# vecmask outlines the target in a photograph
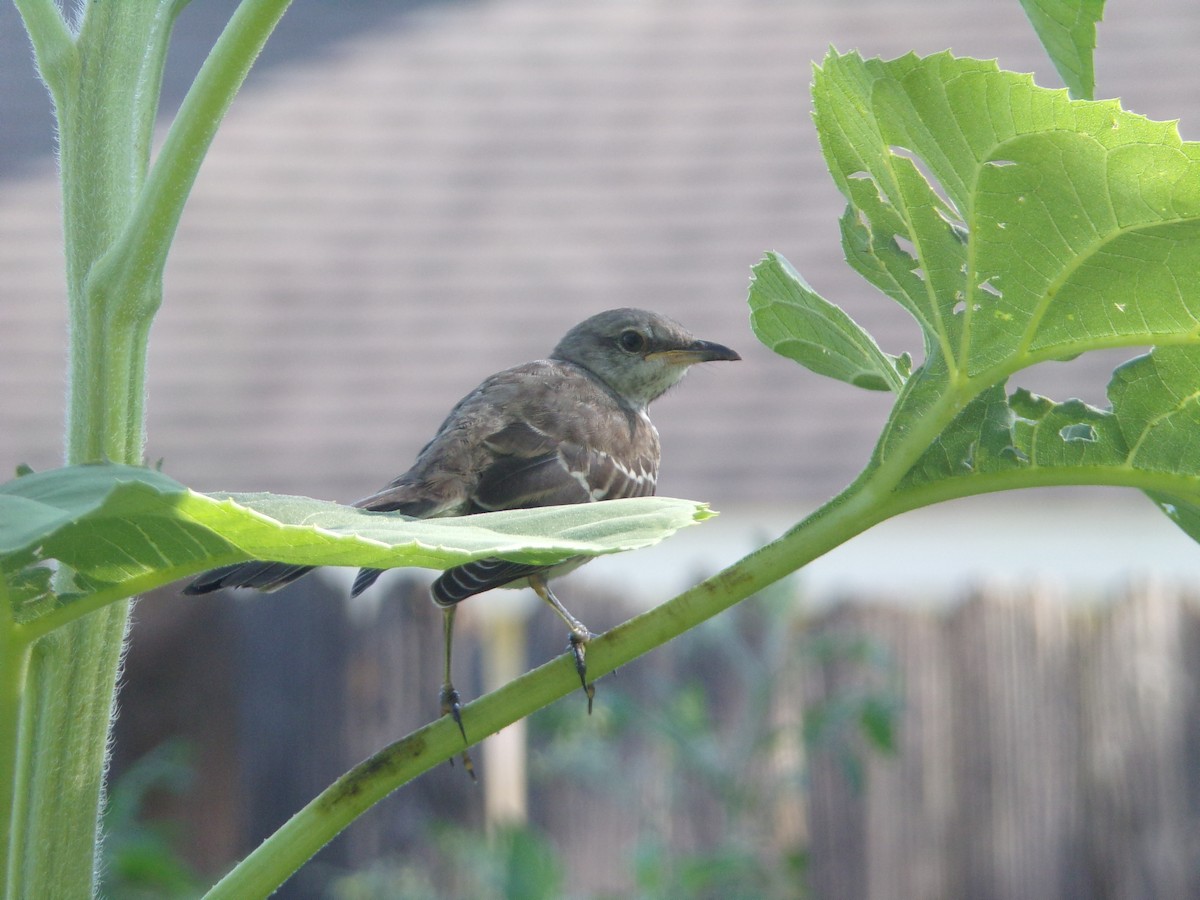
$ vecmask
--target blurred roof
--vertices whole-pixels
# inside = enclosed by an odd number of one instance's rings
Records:
[[[824,295],[844,305],[891,352],[920,349],[916,327],[843,265],[836,230],[843,203],[824,169],[809,114],[811,66],[830,45],[883,56],[943,50],[988,57],[1055,87],[1060,84],[1015,1],[659,0],[326,3],[295,4],[233,108],[205,165],[171,253],[164,306],[151,337],[148,458],[197,489],[275,490],[348,500],[367,494],[405,468],[454,402],[489,372],[546,354],[566,328],[595,311],[624,304],[654,308],[743,353],[741,364],[702,367],[653,410],[665,446],[660,492],[711,500],[719,507],[808,503],[838,491],[865,463],[890,399],[819,378],[762,349],[749,330],[745,298],[749,269],[768,248],[783,252]],[[63,420],[64,312],[51,124],[11,5],[0,5],[0,381],[0,464],[57,465]],[[1187,64],[1200,37],[1200,18],[1191,2],[1166,0],[1155,4],[1113,4],[1099,34],[1098,96],[1121,95],[1132,110],[1158,118],[1182,116],[1185,137],[1200,111]],[[206,0],[185,10],[173,50],[165,107],[169,112],[233,3]],[[1037,390],[1101,402],[1110,361],[1084,359],[1021,380]]]

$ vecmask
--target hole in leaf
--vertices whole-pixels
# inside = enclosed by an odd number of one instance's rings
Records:
[[[952,200],[939,181],[920,157],[907,148],[897,145],[892,145],[888,148],[895,156],[908,160],[924,178],[932,191],[941,201],[937,209],[938,214],[957,232],[967,233],[965,220]]]
[[[968,471],[974,471],[975,465],[975,458],[978,445],[977,442],[971,442],[961,462],[962,466]]]
[[[960,315],[965,313],[966,307],[965,301],[959,300],[952,309],[952,313],[955,315]]]
[[[982,282],[977,286],[980,291],[989,294],[998,299],[1002,298],[1002,292],[991,283],[995,275]]]
[[[1017,162],[1013,160],[997,159],[999,160],[989,160],[985,161],[984,165],[1000,168],[1018,165]]]
[[[966,243],[970,234],[969,229],[961,218],[957,218],[945,209],[938,208],[937,213],[947,224],[955,235],[962,243]]]
[[[1133,346],[1091,350],[1077,355],[1075,359],[1043,362],[1023,370],[1014,378],[1020,385],[1036,394],[1059,401],[1075,398],[1102,410],[1110,405],[1107,390],[1114,368],[1131,358],[1145,352],[1150,348]]]
[[[917,256],[915,246],[908,238],[902,235],[896,234],[893,239],[897,247],[904,253],[915,260]]]
[[[1098,438],[1095,428],[1091,425],[1087,423],[1077,423],[1065,426],[1059,432],[1061,438],[1067,442],[1096,442]]]
[[[1012,459],[1021,463],[1025,463],[1029,462],[1029,457],[1025,452],[1018,448],[1010,445],[1001,450],[1000,455],[1002,459]]]

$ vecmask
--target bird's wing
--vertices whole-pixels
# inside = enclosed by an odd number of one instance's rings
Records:
[[[489,453],[489,462],[481,471],[469,498],[476,511],[491,511],[588,502],[590,498],[586,482],[572,471],[567,458],[577,456],[578,448],[543,431],[524,421],[516,421],[486,437],[483,442]]]
[[[630,409],[584,370],[558,362],[539,361],[496,374],[458,403],[412,468],[383,490],[355,504],[371,511],[396,511],[416,517],[450,516],[653,495],[658,461],[658,438],[649,422]],[[489,559],[451,569],[438,580],[434,590],[439,602],[451,603],[535,573],[540,567]],[[355,585],[355,592],[365,589],[378,574],[364,569]]]
[[[516,422],[490,436],[486,442],[495,455],[492,463],[484,472],[471,498],[473,506],[481,511],[578,503],[654,494],[656,457],[635,458],[625,463],[610,451],[586,447],[569,440],[558,440],[527,422]],[[505,585],[541,571],[544,567],[492,559],[486,559],[450,569],[437,579],[433,587],[433,597],[441,605],[450,605],[473,595]]]
[[[472,505],[481,511],[561,505],[647,495],[654,493],[656,468],[654,458],[637,456],[625,462],[608,450],[557,437],[525,421],[511,423],[486,439],[485,443],[492,453],[492,463],[483,471],[471,496]]]

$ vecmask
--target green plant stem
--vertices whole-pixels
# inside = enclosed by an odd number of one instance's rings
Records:
[[[24,775],[25,832],[19,836],[23,881],[12,897],[90,896],[93,891],[103,779],[116,676],[128,618],[129,602],[123,600],[38,642],[32,650],[29,685],[23,698],[31,728],[21,730],[22,754],[31,761]]]
[[[171,242],[201,164],[232,101],[276,25],[289,7],[292,0],[242,0],[196,77],[179,110],[123,230],[90,274],[93,290],[122,299],[130,321],[148,321],[157,310],[161,297],[161,280]]]
[[[56,104],[67,83],[71,80],[77,61],[73,39],[60,10],[53,0],[13,0],[30,37],[34,50],[39,72]]]
[[[96,263],[108,253],[130,217],[146,178],[154,122],[171,29],[179,6],[177,0],[120,4],[88,4],[75,39],[77,76],[56,93],[63,203],[70,332],[70,365],[66,459],[69,464],[102,461],[140,463],[143,439],[145,355],[150,316],[132,314],[146,306],[145,297],[119,293],[91,280]],[[161,296],[161,279],[137,287],[138,294]]]
[[[33,41],[40,71],[54,99],[59,131],[70,334],[68,418],[65,453],[68,464],[107,460],[139,465],[143,449],[146,345],[152,319],[162,300],[162,269],[186,198],[221,118],[289,0],[243,0],[189,93],[149,179],[150,147],[171,29],[186,0],[147,0],[87,4],[74,37],[53,0],[15,0]],[[16,744],[1,761],[17,779],[4,810],[8,832],[5,881],[8,897],[84,897],[92,895],[104,769],[116,678],[128,621],[129,602],[121,600],[45,635],[20,660],[7,646],[4,667],[22,666],[24,689],[11,704],[0,704],[0,733]]]
[[[69,463],[103,460],[140,462],[143,437],[145,342],[150,322],[133,323],[119,313],[125,299],[92,290],[87,280],[94,262],[109,248],[131,211],[148,166],[151,134],[174,8],[174,3],[89,4],[75,40],[69,79],[54,71],[45,75],[54,95],[59,127],[70,334],[68,420],[65,454]],[[22,698],[19,756],[30,762],[19,774],[12,811],[22,818],[11,851],[10,897],[89,896],[93,892],[100,805],[116,676],[128,620],[128,601],[122,601],[37,642],[30,657],[28,686]],[[60,41],[34,4],[25,4],[39,17],[46,41]]]

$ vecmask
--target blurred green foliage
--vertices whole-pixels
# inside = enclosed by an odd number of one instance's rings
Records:
[[[134,763],[111,785],[104,811],[104,835],[100,895],[111,900],[179,900],[201,896],[203,882],[176,851],[181,839],[179,823],[147,817],[147,807],[158,794],[181,795],[191,788],[194,776],[190,747],[184,741],[172,740],[159,745]]]

